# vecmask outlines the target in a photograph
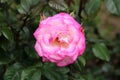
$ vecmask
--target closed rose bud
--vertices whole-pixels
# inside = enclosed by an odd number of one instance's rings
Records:
[[[42,57],[42,59],[45,63],[45,61],[49,61],[57,64],[57,66],[65,66],[71,64],[76,61],[77,57],[83,54],[83,53],[85,49],[85,38],[83,29],[80,24],[76,21],[75,21],[73,17],[66,13],[60,13],[53,16],[54,17],[49,17],[44,20],[41,21],[38,28],[37,29],[34,33],[34,35],[36,39],[35,49],[40,57]]]

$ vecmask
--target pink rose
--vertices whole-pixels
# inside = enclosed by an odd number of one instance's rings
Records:
[[[54,17],[49,17],[46,19],[41,21],[38,28],[37,29],[34,34],[34,35],[36,39],[35,50],[37,51],[38,55],[42,57],[42,59],[44,62],[47,61],[53,62],[57,64],[57,66],[65,66],[69,64],[71,64],[76,60],[78,56],[82,55],[85,49],[85,38],[84,34],[83,29],[79,23],[74,20],[75,19],[68,14],[66,13],[60,13],[53,16]]]

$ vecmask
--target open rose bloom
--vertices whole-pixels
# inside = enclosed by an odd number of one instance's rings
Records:
[[[49,61],[57,64],[57,66],[65,66],[69,64],[71,64],[76,60],[78,56],[82,55],[85,49],[85,38],[84,34],[83,29],[79,23],[74,20],[75,19],[68,14],[66,13],[60,13],[53,16],[54,17],[49,17],[46,19],[41,21],[38,28],[37,29],[34,33],[34,35],[36,39],[35,49],[37,52],[39,56],[41,56],[43,61],[46,62],[44,61]]]

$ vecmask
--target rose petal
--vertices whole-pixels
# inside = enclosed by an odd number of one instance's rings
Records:
[[[37,41],[35,45],[35,50],[36,50],[39,56],[43,56],[43,53],[41,47]]]
[[[69,56],[65,56],[67,57],[63,58],[63,60],[62,60],[58,62],[57,61],[57,66],[65,66],[74,62]]]

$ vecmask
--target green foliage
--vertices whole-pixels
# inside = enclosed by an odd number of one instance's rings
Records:
[[[69,10],[75,12],[77,15],[79,11],[79,4],[80,6],[79,2],[80,4],[79,0],[75,0],[73,5],[72,3],[69,9],[71,9]]]
[[[95,16],[95,15],[99,10],[101,6],[102,1],[100,0],[89,0],[85,7],[85,13],[89,16]]]
[[[13,64],[13,65],[8,67],[6,71],[4,76],[4,80],[22,80],[20,79],[21,77],[20,73],[21,74],[20,70],[21,72],[21,68],[22,66],[18,63],[17,63]]]
[[[49,6],[55,10],[60,11],[66,11],[68,7],[67,6],[64,1],[65,0],[58,0],[60,1],[56,0],[50,0],[49,2]]]
[[[105,9],[112,14],[116,15],[118,19],[120,15],[120,0],[0,0],[0,80],[62,80],[114,80],[119,80],[120,72],[119,64],[120,48],[120,35],[118,34],[116,38],[112,41],[104,39],[100,34],[104,32],[99,32],[101,28],[97,25],[101,24],[99,18],[100,20],[100,16],[97,14],[101,11],[101,7],[104,5]],[[86,40],[86,48],[85,53],[76,60],[76,62],[68,66],[64,67],[58,67],[54,64],[49,62],[43,63],[40,57],[39,57],[34,49],[35,40],[33,36],[33,32],[35,31],[38,26],[40,20],[40,16],[44,13],[47,16],[51,16],[58,13],[59,12],[66,12],[71,13],[72,11],[72,14],[79,23],[83,26],[85,30]]]
[[[82,71],[86,63],[85,58],[82,56],[80,56],[77,61],[73,64],[73,67],[78,71]]]
[[[59,68],[52,64],[48,63],[46,63],[43,67],[43,71],[44,69],[43,73],[47,79],[48,78],[50,80],[61,80],[61,76],[63,80],[68,80],[68,78],[67,74],[69,71],[69,69],[67,68]]]
[[[110,59],[109,53],[107,47],[106,48],[105,44],[101,43],[96,43],[98,44],[93,45],[93,51],[95,56],[103,60],[109,61]]]
[[[68,80],[68,76],[65,74],[69,72],[69,69],[67,68],[59,68],[54,65],[55,64],[47,63],[43,64],[45,65],[39,64],[37,64],[33,66],[29,66],[28,68],[24,68],[23,66],[18,63],[13,64],[12,66],[8,67],[8,68],[4,76],[4,79],[7,80],[42,80],[43,77],[46,77],[47,79],[54,80],[60,80],[60,79],[62,75],[63,80]]]
[[[109,12],[118,16],[120,16],[120,0],[106,0],[106,6]]]
[[[7,53],[1,49],[0,50],[0,54],[1,52],[0,57],[0,65],[8,64],[11,60]]]
[[[21,3],[18,7],[18,9],[19,13],[24,14],[29,14],[30,10],[31,7],[39,3],[39,0],[33,1],[35,0],[21,0]]]
[[[18,63],[13,64],[12,66],[8,67],[8,70],[7,68],[6,72],[4,76],[4,80],[39,80],[41,77],[41,71],[36,69],[36,66],[31,66],[33,67],[30,66],[29,68],[25,68],[24,70],[24,67]]]
[[[13,35],[12,31],[7,27],[3,26],[2,28],[1,26],[1,31],[5,38],[9,40],[9,41],[13,41],[14,38]]]

